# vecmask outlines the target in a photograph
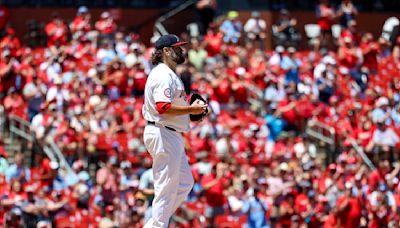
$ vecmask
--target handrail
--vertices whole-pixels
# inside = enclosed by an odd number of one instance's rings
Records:
[[[307,134],[313,137],[330,145],[332,149],[335,149],[335,135],[336,133],[334,128],[319,121],[315,120],[309,120],[306,131]],[[357,143],[354,139],[349,138],[351,144],[354,149],[359,155],[363,160],[366,165],[372,170],[376,168],[375,167],[372,162],[364,152],[363,150]],[[324,135],[323,132],[329,132],[329,136]]]
[[[29,122],[19,117],[11,114],[8,118],[10,123],[9,129],[10,131],[10,137],[11,145],[13,142],[14,134],[19,136],[32,143],[36,140],[33,132],[31,130]],[[43,151],[51,161],[59,162],[60,166],[64,168],[69,173],[74,172],[70,165],[67,162],[64,156],[52,138],[49,138],[45,143],[43,147]]]
[[[9,121],[10,123],[9,128],[11,135],[10,134],[11,142],[12,143],[13,143],[14,135],[15,134],[23,138],[28,141],[33,142],[34,137],[33,136],[30,131],[30,126],[28,122],[19,117],[14,115],[10,115],[9,117]]]
[[[51,161],[57,161],[57,160],[51,150],[47,145],[44,145],[43,150],[43,151]]]
[[[320,140],[326,143],[331,145],[334,149],[335,143],[335,130],[334,128],[319,121],[315,120],[309,120],[307,126],[306,133],[311,136]],[[323,131],[328,132],[329,134],[329,136],[325,136],[323,133]],[[314,128],[315,126],[317,129],[316,131]]]
[[[2,136],[4,134],[5,126],[6,119],[4,107],[1,104],[0,106],[0,136]]]
[[[157,29],[160,34],[163,35],[168,34],[168,32],[165,28],[162,23],[168,19],[172,17],[178,13],[184,10],[198,1],[196,0],[189,0],[185,2],[176,7],[164,14],[155,21],[155,29]]]
[[[372,170],[375,170],[376,168],[372,162],[364,152],[363,149],[359,146],[355,140],[350,138],[351,139],[349,139],[352,145],[355,150],[360,156],[363,160],[366,165]]]
[[[52,150],[57,156],[59,160],[60,164],[60,166],[64,167],[68,173],[72,173],[74,172],[73,170],[66,160],[64,155],[62,153],[52,137],[48,141],[49,144],[52,149]]]

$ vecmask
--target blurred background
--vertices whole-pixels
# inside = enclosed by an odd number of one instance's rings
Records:
[[[184,47],[187,61],[176,69],[184,82],[187,95],[197,92],[207,99],[213,112],[204,122],[192,123],[193,130],[185,135],[186,150],[195,180],[195,184],[187,200],[171,219],[170,227],[400,227],[400,139],[400,58],[399,15],[400,1],[394,0],[331,0],[298,1],[224,0],[72,1],[8,0],[0,3],[0,222],[5,227],[141,227],[151,216],[151,205],[154,193],[151,159],[143,143],[143,130],[146,123],[142,117],[143,92],[148,74],[153,67],[150,62],[154,42],[163,34],[174,33],[189,44]]]

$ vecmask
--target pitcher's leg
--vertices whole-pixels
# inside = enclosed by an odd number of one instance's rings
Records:
[[[163,152],[156,154],[153,158],[153,164],[154,186],[155,196],[153,201],[152,218],[146,223],[145,227],[153,227],[168,227],[168,223],[170,218],[173,213],[173,209],[176,199],[177,192],[179,184],[179,176],[180,162],[174,156],[167,152]]]
[[[186,154],[183,152],[181,156],[180,162],[179,179],[179,187],[178,189],[174,207],[173,208],[173,214],[177,208],[182,204],[190,192],[194,184],[194,180],[192,174],[191,169],[188,162]]]

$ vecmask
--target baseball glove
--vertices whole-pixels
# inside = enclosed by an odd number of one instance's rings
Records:
[[[193,121],[201,121],[204,117],[208,115],[210,111],[208,107],[202,114],[198,114],[196,115],[190,114],[190,120]],[[195,93],[191,95],[190,104],[193,104],[195,102],[199,102],[201,104],[205,104],[207,103],[205,99],[198,94],[196,93]]]

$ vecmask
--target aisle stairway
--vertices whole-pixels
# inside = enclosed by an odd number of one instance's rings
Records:
[[[52,161],[58,162],[61,168],[67,172],[74,172],[70,166],[67,162],[64,156],[52,138],[47,140],[44,146],[37,148],[37,144],[34,135],[31,131],[29,122],[16,116],[11,115],[6,117],[4,113],[0,107],[0,138],[6,151],[8,152],[8,160],[12,164],[15,152],[21,151],[24,155],[26,165],[30,166],[33,165],[34,160],[34,156],[33,151],[41,151]]]

